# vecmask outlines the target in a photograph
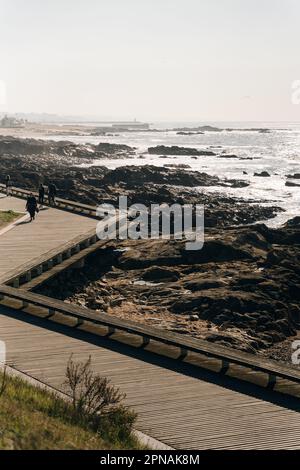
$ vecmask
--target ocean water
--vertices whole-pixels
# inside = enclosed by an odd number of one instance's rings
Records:
[[[290,187],[285,185],[288,174],[300,173],[300,123],[236,122],[207,122],[203,123],[175,122],[151,123],[151,129],[157,129],[161,131],[122,132],[115,136],[66,136],[44,137],[56,140],[68,140],[79,143],[93,143],[106,142],[129,145],[138,148],[136,157],[128,159],[103,159],[94,161],[92,165],[103,165],[111,169],[126,165],[144,165],[149,164],[159,166],[171,164],[182,164],[189,165],[191,170],[201,171],[224,178],[238,178],[249,182],[250,186],[243,188],[225,188],[215,187],[205,188],[206,191],[216,191],[243,198],[250,198],[268,205],[277,205],[285,209],[285,213],[280,213],[275,219],[267,221],[268,225],[277,226],[294,216],[300,215],[300,187]],[[202,150],[209,149],[216,153],[216,156],[202,156],[195,159],[188,156],[171,156],[167,158],[162,158],[158,155],[148,155],[147,148],[155,145],[173,145],[196,148]],[[224,129],[231,128],[231,131],[211,132],[194,135],[179,135],[167,129],[183,127],[195,127],[199,125],[210,125]],[[270,133],[263,133],[247,130],[253,128],[270,128]],[[272,176],[268,177],[255,177],[254,172],[266,171]],[[235,154],[240,159],[219,158],[227,154]],[[300,180],[289,180],[300,184]]]

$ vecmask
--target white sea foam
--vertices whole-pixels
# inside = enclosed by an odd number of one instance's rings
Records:
[[[275,219],[268,221],[268,225],[279,225],[294,216],[299,214],[300,187],[293,187],[285,186],[288,174],[300,173],[300,124],[290,123],[263,123],[207,123],[222,128],[237,128],[233,131],[208,132],[204,134],[186,135],[179,135],[174,131],[161,131],[123,132],[113,136],[55,136],[55,140],[67,139],[79,143],[92,143],[107,142],[119,144],[126,144],[137,148],[137,156],[133,158],[117,159],[102,159],[94,161],[92,165],[103,165],[112,169],[126,165],[144,165],[148,164],[158,166],[181,164],[189,165],[191,170],[204,172],[221,177],[242,179],[250,182],[250,186],[245,188],[204,188],[208,191],[217,191],[240,197],[251,198],[258,201],[265,200],[267,204],[279,205],[285,209],[286,213],[280,213]],[[218,156],[202,156],[195,159],[188,156],[171,156],[162,158],[158,155],[148,155],[147,148],[155,145],[173,145],[213,150]],[[205,123],[154,123],[152,127],[160,130],[178,127],[194,127]],[[271,128],[271,133],[260,133],[256,131],[245,131],[241,128]],[[266,171],[272,176],[268,177],[258,177],[253,174]],[[227,154],[235,154],[239,159],[218,157]]]

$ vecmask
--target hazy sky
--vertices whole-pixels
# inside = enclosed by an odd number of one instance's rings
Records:
[[[9,111],[40,112],[126,118],[172,120],[300,120],[300,104],[296,106],[291,104],[291,85],[294,80],[300,79],[300,0],[0,0],[0,80],[6,83],[7,101],[1,108]]]

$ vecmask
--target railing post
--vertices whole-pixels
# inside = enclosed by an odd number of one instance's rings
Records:
[[[273,389],[276,384],[276,375],[270,374],[269,374],[268,379],[267,389],[273,390]]]
[[[48,316],[47,314],[46,318],[50,318],[54,316],[55,314],[55,309],[51,308],[49,308],[48,311]]]
[[[62,262],[62,254],[61,253],[56,256],[56,260],[57,264],[61,264]]]
[[[53,267],[54,263],[53,264],[53,259],[51,259],[47,261],[47,265],[48,269],[51,269]]]
[[[229,361],[222,359],[222,366],[220,370],[220,373],[225,375],[229,368]]]
[[[144,348],[148,346],[150,342],[150,338],[145,336],[143,336],[142,339],[142,343],[141,347]]]

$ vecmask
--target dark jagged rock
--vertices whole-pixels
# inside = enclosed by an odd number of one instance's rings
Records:
[[[190,131],[180,131],[175,133],[178,135],[184,135],[188,136],[193,135],[203,135],[204,133],[205,132],[197,131],[192,132]]]
[[[254,176],[259,177],[270,177],[270,175],[267,171],[263,171],[259,173],[255,172],[254,175]]]
[[[300,230],[300,216],[297,216],[289,220],[285,223],[284,228],[290,228],[288,227],[295,228],[299,228]]]
[[[219,178],[202,173],[190,171],[182,171],[181,169],[175,168],[158,167],[149,165],[146,165],[141,167],[133,166],[120,167],[107,173],[104,178],[104,183],[115,184],[113,183],[125,182],[128,186],[132,184],[136,187],[144,184],[144,183],[167,184],[185,186],[206,186],[223,184]]]
[[[171,130],[179,132],[198,132],[202,133],[207,132],[221,132],[223,129],[216,127],[208,125],[202,125],[204,126],[190,127],[184,127],[171,129]]]
[[[175,269],[170,269],[166,267],[153,266],[145,271],[142,277],[145,281],[157,281],[155,282],[164,281],[177,281],[180,277],[180,272]]]
[[[216,155],[215,153],[209,150],[199,150],[194,148],[190,148],[174,146],[170,146],[170,147],[162,145],[161,145],[154,147],[149,147],[148,149],[148,153],[150,154],[163,155],[173,155],[194,156],[212,156]]]
[[[168,168],[189,169],[191,168],[190,165],[186,164],[164,164],[164,167]]]
[[[80,145],[65,141],[51,141],[32,139],[24,139],[12,137],[0,137],[0,155],[12,155],[21,156],[36,155],[53,155],[78,158],[89,158],[93,155],[94,149],[92,145]]]
[[[266,133],[270,133],[271,131],[270,129],[266,128],[227,128],[226,131],[232,132],[236,131],[241,132],[251,132]]]
[[[234,159],[238,159],[240,158],[236,155],[232,154],[222,154],[218,156],[220,157],[218,158],[223,158]]]
[[[294,173],[296,174],[292,174],[286,175],[287,178],[294,179],[300,179],[300,173]]]
[[[99,144],[95,146],[96,151],[101,152],[103,152],[108,154],[125,153],[123,152],[129,153],[133,153],[135,149],[127,145],[121,144],[101,143],[99,143]]]
[[[285,186],[292,187],[300,187],[300,184],[298,183],[297,183],[290,181],[286,181]]]
[[[216,176],[212,176],[205,173],[194,171],[183,171],[177,167],[174,168],[160,167],[149,165],[145,165],[140,167],[136,166],[127,166],[117,168],[106,173],[103,179],[103,183],[108,184],[114,184],[122,182],[126,183],[127,186],[134,185],[134,187],[142,185],[146,183],[165,184],[191,187],[200,186],[219,186],[242,187],[250,185],[246,182],[241,180],[222,180]]]
[[[98,145],[86,144],[77,144],[67,141],[62,141],[42,140],[25,138],[7,137],[0,137],[0,155],[29,156],[52,156],[79,159],[86,159],[88,160],[98,158],[102,156],[110,156],[113,154],[115,158],[121,155],[129,155],[134,153],[135,149],[126,145],[113,144],[107,143],[99,143]]]

